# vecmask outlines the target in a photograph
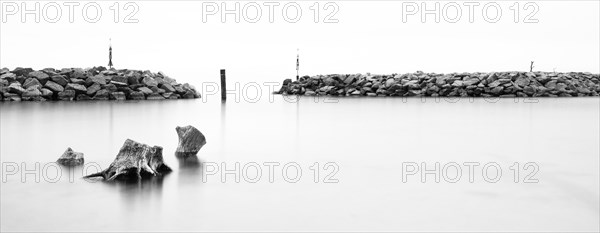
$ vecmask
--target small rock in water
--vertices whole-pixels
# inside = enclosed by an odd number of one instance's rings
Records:
[[[62,155],[57,161],[57,163],[67,166],[73,166],[82,165],[84,162],[84,154],[80,152],[76,152],[74,151],[69,147]]]
[[[206,140],[204,135],[197,129],[192,126],[179,127],[179,125],[176,129],[179,139],[179,144],[176,151],[176,155],[194,155],[206,144]]]

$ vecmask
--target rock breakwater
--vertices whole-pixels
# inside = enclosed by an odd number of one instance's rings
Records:
[[[584,73],[526,72],[459,73],[446,74],[426,73],[419,71],[414,73],[385,75],[357,74],[341,74],[305,76],[296,81],[289,79],[284,80],[282,88],[275,94],[298,95],[365,96],[420,96],[443,97],[563,97],[598,96],[600,92],[600,80],[598,74]]]
[[[87,69],[75,68],[55,69],[49,68],[37,71],[30,68],[17,68],[11,71],[6,68],[0,69],[0,101],[77,101],[100,100],[153,100],[176,99],[187,99],[200,98],[200,93],[192,86],[186,83],[181,84],[161,72],[153,73],[149,71],[131,70],[124,69],[118,70],[101,67],[96,67]]]

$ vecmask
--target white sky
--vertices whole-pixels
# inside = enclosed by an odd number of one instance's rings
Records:
[[[406,24],[402,22],[402,1],[348,1],[334,2],[340,7],[335,17],[339,23],[313,23],[313,12],[309,8],[315,1],[298,1],[304,12],[298,23],[288,23],[281,17],[283,2],[275,10],[274,24],[268,22],[268,7],[264,6],[261,21],[254,24],[246,22],[235,23],[233,15],[227,16],[227,23],[222,23],[219,15],[207,16],[207,23],[202,23],[202,1],[144,1],[136,2],[140,9],[135,16],[139,23],[113,23],[113,12],[108,9],[115,1],[98,1],[104,13],[97,23],[88,23],[81,16],[83,3],[75,9],[74,24],[68,21],[68,8],[64,5],[62,19],[58,23],[35,22],[33,15],[27,16],[25,24],[21,22],[20,15],[4,15],[7,21],[0,26],[0,66],[11,68],[20,67],[46,68],[107,66],[108,60],[108,40],[112,37],[114,54],[113,61],[117,68],[144,69],[164,72],[180,81],[198,85],[202,82],[218,81],[220,68],[227,68],[228,80],[244,82],[255,81],[275,81],[295,77],[296,48],[300,49],[301,74],[352,73],[397,73],[418,71],[433,72],[496,71],[528,70],[530,61],[535,60],[535,70],[600,72],[600,7],[598,1],[537,1],[539,11],[534,15],[538,23],[514,23],[511,8],[515,1],[497,1],[504,12],[496,24],[485,21],[481,15],[483,3],[475,9],[474,23],[468,23],[467,7],[462,5],[463,14],[461,20],[455,24],[446,22],[435,23],[433,16],[428,16],[426,24],[421,22],[420,15],[408,16]],[[531,9],[520,11],[520,22]],[[121,10],[121,19],[130,11]],[[330,11],[322,10],[320,18]],[[433,2],[428,2],[426,7],[434,7]],[[48,18],[56,14],[49,10]],[[443,0],[440,6],[451,3]],[[28,2],[28,7],[33,8],[33,2]],[[241,6],[251,3],[243,0]],[[226,6],[234,8],[233,1]],[[2,1],[3,7],[10,1]],[[42,6],[51,2],[40,2]],[[521,1],[520,8],[527,2]],[[248,11],[253,16],[255,11]]]

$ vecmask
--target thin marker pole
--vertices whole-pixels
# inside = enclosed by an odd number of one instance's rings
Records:
[[[221,69],[220,71],[221,83],[221,96],[222,100],[226,100],[226,76],[225,69]]]

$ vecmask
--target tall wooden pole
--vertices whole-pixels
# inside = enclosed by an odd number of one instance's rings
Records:
[[[221,83],[221,96],[222,100],[226,100],[226,76],[225,69],[221,69],[220,71]]]

